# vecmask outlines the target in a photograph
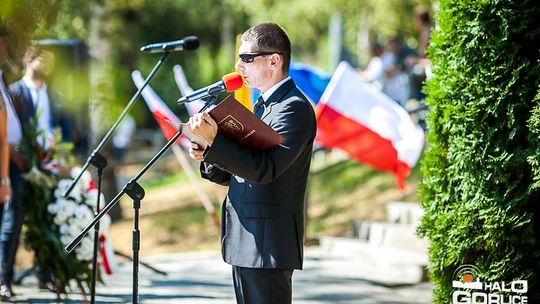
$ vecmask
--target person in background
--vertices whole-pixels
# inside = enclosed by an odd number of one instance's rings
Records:
[[[433,26],[432,20],[429,11],[427,7],[423,6],[418,6],[415,10],[415,14],[414,21],[415,19],[415,24],[419,31],[418,46],[417,51],[419,58],[426,58],[426,53],[430,38]]]
[[[373,42],[370,47],[370,56],[371,56],[365,69],[359,71],[360,76],[380,90],[382,90],[384,82],[384,70],[382,57],[384,50],[382,46],[378,42]]]
[[[430,76],[431,72],[431,62],[427,57],[427,50],[434,25],[428,8],[424,6],[418,6],[415,10],[415,24],[419,32],[417,54],[418,52],[418,57],[411,70],[410,75],[410,79],[411,99],[407,105],[407,109],[415,112],[414,119],[418,120],[418,124],[425,130],[426,126],[425,117],[427,108],[423,101],[426,96],[423,90],[425,82]],[[417,111],[417,109],[421,109],[425,109]]]
[[[46,149],[54,144],[53,128],[61,126],[64,139],[69,139],[71,132],[68,119],[61,111],[60,106],[47,87],[47,79],[53,71],[55,59],[54,54],[38,45],[32,45],[27,50],[24,57],[25,73],[23,77],[8,88],[17,118],[21,126],[27,126],[32,118],[37,118],[37,128],[44,133],[37,138],[38,142]],[[13,295],[12,285],[14,270],[15,259],[19,243],[24,216],[23,211],[23,202],[19,194],[13,196],[8,208],[4,208],[0,233],[0,240],[1,244],[0,257],[1,270],[0,277],[0,290],[3,290],[6,297]],[[23,182],[21,174],[30,168],[20,151],[15,141],[10,151],[11,167],[11,178],[14,192],[22,186]],[[40,287],[46,288],[50,278],[40,272]],[[26,130],[22,129],[23,135]]]
[[[409,74],[416,57],[415,51],[403,43],[403,38],[399,36],[396,36],[389,39],[387,46],[388,51],[383,56],[383,63],[385,74],[385,81],[383,89],[383,92],[402,106],[404,107],[410,96],[410,89]]]
[[[0,205],[11,199],[11,186],[9,174],[9,147],[7,133],[7,110],[6,101],[7,97],[3,95],[5,86],[3,78],[3,72],[0,70],[0,91],[0,113]],[[0,41],[0,48],[1,50],[3,42]],[[2,40],[1,36],[0,40]],[[2,213],[0,210],[0,214]],[[1,226],[1,220],[0,223]]]
[[[415,24],[419,31],[417,54],[418,54],[418,58],[414,63],[410,73],[411,83],[411,97],[419,102],[425,98],[425,94],[422,92],[422,88],[427,76],[430,72],[431,62],[427,57],[427,49],[430,40],[433,24],[428,8],[424,6],[418,6],[415,10]]]
[[[125,156],[133,135],[136,129],[136,122],[132,115],[127,114],[122,121],[121,121],[113,135],[112,141],[113,143],[115,154],[116,159],[119,163],[123,163]]]
[[[8,129],[12,124],[8,119],[10,113],[9,110],[13,111],[8,90],[4,78],[4,74],[1,68],[7,58],[7,40],[8,32],[0,23],[0,227],[2,222],[3,208],[8,207],[13,196],[18,194],[13,192],[12,185],[12,171],[10,165],[10,148],[9,144],[12,138],[16,135],[14,130]],[[9,299],[12,295],[11,289],[7,289],[3,286],[0,286],[0,301]],[[17,190],[17,180],[14,181],[15,190]],[[20,138],[20,129],[18,134]],[[0,251],[2,250],[0,246]]]
[[[0,24],[0,204],[2,204],[11,198],[11,185],[9,175],[9,146],[7,132],[7,104],[9,96],[4,80],[4,75],[1,68],[7,56],[7,44],[6,40],[7,32]],[[0,209],[0,218],[2,213]],[[1,225],[1,218],[0,223]]]
[[[262,93],[254,108],[254,114],[285,138],[283,143],[269,150],[259,151],[245,149],[217,132],[217,123],[206,113],[195,114],[187,124],[195,134],[205,139],[210,145],[205,151],[193,143],[189,154],[193,159],[201,161],[201,176],[215,183],[230,186],[222,207],[222,229],[221,233],[222,253],[224,261],[232,265],[233,281],[237,303],[256,303],[260,304],[279,303],[292,303],[292,276],[294,269],[302,269],[303,259],[305,195],[316,127],[314,110],[307,98],[302,94],[288,74],[291,55],[291,44],[285,31],[276,23],[263,23],[250,28],[242,35],[238,61],[235,66],[244,78],[246,86],[257,89]]]
[[[63,141],[71,141],[72,135],[71,125],[68,116],[62,108],[60,101],[60,94],[50,89],[47,84],[47,80],[54,70],[55,60],[55,54],[38,44],[34,44],[29,47],[24,56],[25,74],[21,79],[10,86],[10,92],[20,120],[24,124],[29,121],[30,117],[37,117],[37,129],[43,131],[44,135],[38,138],[38,143],[46,149],[50,147],[54,142],[53,129],[57,127],[61,129]]]

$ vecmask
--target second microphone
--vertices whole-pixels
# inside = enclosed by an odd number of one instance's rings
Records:
[[[213,84],[195,91],[188,95],[182,97],[177,100],[178,104],[188,103],[196,100],[208,97],[214,95],[218,94],[224,91],[231,92],[235,91],[239,89],[243,86],[243,80],[241,75],[237,72],[233,72],[223,76],[221,80]]]

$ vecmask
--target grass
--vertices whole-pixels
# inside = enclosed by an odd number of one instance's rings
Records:
[[[146,190],[160,190],[158,189],[165,186],[169,186],[173,184],[180,184],[187,183],[188,181],[188,175],[183,172],[178,172],[180,173],[176,173],[159,178],[154,179],[145,181],[141,183],[141,186]]]
[[[404,201],[417,201],[416,186],[420,176],[419,168],[415,168],[408,179],[408,185],[405,191],[399,190],[395,184],[393,175],[377,171],[353,160],[348,159],[336,162],[312,173],[310,177],[308,207],[309,217],[308,235],[315,238],[323,234],[338,235],[348,235],[352,222],[359,219],[380,220],[385,220],[385,206],[388,202],[397,200]]]
[[[156,219],[153,229],[158,230],[164,230],[172,233],[177,232],[183,233],[184,232],[194,225],[207,224],[207,220],[208,218],[206,213],[203,209],[198,206],[190,205],[174,209],[153,214],[150,215],[150,217],[155,217]],[[182,215],[189,215],[187,216],[180,216]]]
[[[172,252],[206,250],[218,250],[219,246],[219,233],[208,216],[203,208],[198,205],[196,201],[190,201],[184,206],[180,206],[172,207],[166,210],[150,213],[141,209],[141,215],[139,224],[139,228],[141,232],[141,255],[149,255]],[[122,252],[127,253],[131,250],[131,232],[133,228],[133,222],[131,218],[126,218],[114,223],[111,229],[114,248]]]

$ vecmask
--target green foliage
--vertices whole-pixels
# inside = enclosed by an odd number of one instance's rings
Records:
[[[530,140],[533,147],[538,147],[540,144],[540,89],[539,87],[536,97],[534,101],[534,107],[531,113],[531,117],[528,125],[531,131],[530,134]],[[536,190],[540,189],[540,149],[537,149],[533,154],[529,156],[528,161],[531,167],[533,172],[533,176],[534,184],[531,186]]]
[[[165,230],[166,232],[178,234],[182,235],[186,235],[193,226],[200,226],[205,223],[210,225],[210,218],[204,209],[196,203],[191,205],[171,210],[164,211],[154,215],[152,215],[159,219],[153,224],[153,229],[160,230]],[[179,215],[183,213],[182,220],[179,220]],[[202,227],[198,227],[200,230]],[[190,216],[185,216],[187,214]]]
[[[30,181],[25,181],[25,190],[22,195],[22,199],[25,203],[24,208],[25,217],[24,236],[25,246],[35,253],[35,257],[34,264],[39,267],[45,273],[53,275],[52,282],[58,290],[59,294],[67,295],[71,280],[75,280],[80,288],[84,285],[86,288],[90,288],[91,276],[91,268],[88,261],[84,261],[77,259],[76,255],[68,253],[64,250],[64,246],[58,237],[60,233],[54,224],[53,215],[47,211],[48,204],[54,200],[53,197],[54,188],[45,187],[42,183],[37,183]],[[49,177],[55,180],[57,179],[51,176]]]
[[[27,45],[34,37],[34,33],[39,29],[51,24],[55,21],[57,11],[61,0],[5,0],[0,2],[0,22],[9,30],[8,45],[10,45],[11,58],[22,58]],[[20,63],[14,62],[15,64]]]
[[[37,130],[37,116],[31,118],[29,124],[24,126],[23,137],[20,144],[21,151],[31,168],[29,172],[23,174],[24,179],[21,196],[23,204],[24,224],[23,228],[24,234],[24,243],[26,247],[34,252],[34,265],[39,267],[42,272],[51,276],[51,282],[57,290],[58,301],[60,301],[60,295],[67,295],[72,279],[76,282],[82,293],[84,287],[89,288],[91,281],[91,268],[89,262],[78,258],[75,254],[67,253],[60,238],[59,226],[54,219],[54,215],[49,212],[48,207],[55,199],[54,192],[58,183],[58,176],[42,169],[42,165],[53,158],[58,161],[60,165],[67,165],[71,160],[72,143],[59,143],[49,150],[43,149],[37,138],[45,132]],[[62,139],[59,133],[54,137],[58,140]]]
[[[539,128],[538,91],[540,74],[538,44],[540,40],[540,28],[530,26],[540,14],[540,7],[533,1],[510,1],[504,0],[482,1],[442,0],[437,21],[438,28],[434,33],[429,51],[433,64],[434,77],[428,82],[426,101],[431,110],[428,119],[428,149],[422,165],[423,180],[420,191],[425,215],[419,232],[431,241],[429,252],[431,279],[435,284],[434,303],[449,303],[452,291],[452,274],[461,264],[473,264],[479,268],[483,276],[482,281],[508,282],[517,279],[528,280],[530,289],[528,295],[532,302],[540,296],[538,289],[540,268],[539,209]]]
[[[181,183],[188,183],[189,179],[187,175],[183,171],[172,175],[168,175],[162,178],[154,179],[150,180],[146,182],[142,182],[142,187],[146,190],[150,191],[158,189],[161,187],[169,186],[169,185]]]

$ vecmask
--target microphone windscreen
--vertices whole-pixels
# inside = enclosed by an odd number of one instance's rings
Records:
[[[183,49],[188,51],[197,49],[199,46],[199,40],[197,36],[188,36],[183,39],[184,44],[183,45]]]
[[[242,76],[238,73],[237,72],[234,72],[227,74],[222,77],[222,80],[226,88],[227,92],[231,92],[235,91],[239,89],[243,86],[243,80]]]

